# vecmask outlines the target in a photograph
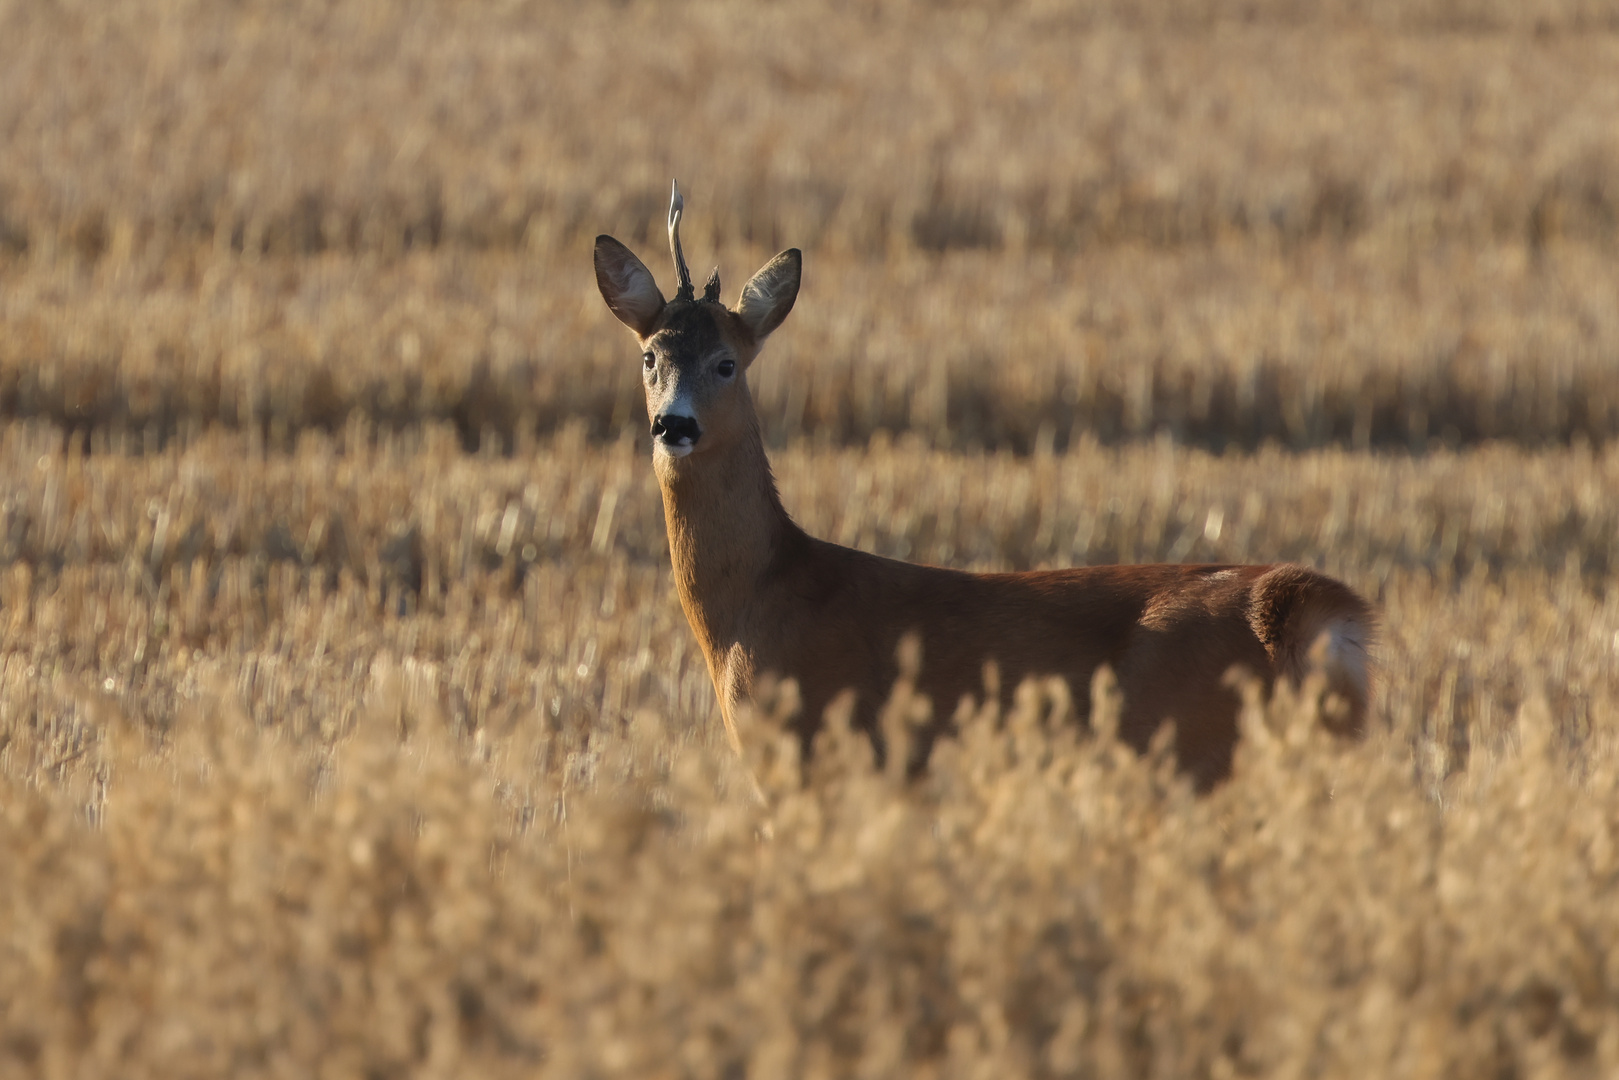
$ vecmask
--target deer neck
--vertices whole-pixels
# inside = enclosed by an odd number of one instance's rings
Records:
[[[664,459],[657,462],[676,586],[686,613],[712,667],[732,645],[745,642],[752,611],[763,601],[761,585],[788,540],[798,530],[781,505],[756,419],[751,411],[742,435],[729,444],[676,462]]]

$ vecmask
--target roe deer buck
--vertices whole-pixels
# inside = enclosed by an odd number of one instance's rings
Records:
[[[795,248],[777,255],[744,285],[735,311],[723,306],[717,269],[697,298],[678,237],[684,201],[674,186],[667,229],[679,284],[674,299],[666,302],[647,267],[610,235],[595,239],[594,262],[598,286],[610,310],[636,334],[677,591],[708,664],[730,740],[740,750],[734,717],[765,676],[796,680],[802,707],[796,722],[806,755],[827,705],[845,689],[855,693],[855,720],[871,737],[878,762],[885,756],[877,715],[899,673],[898,644],[910,633],[920,638],[922,665],[915,688],[932,700],[934,723],[915,740],[908,769],[921,769],[933,739],[946,730],[962,698],[984,693],[986,664],[997,665],[1004,694],[1028,676],[1066,679],[1077,703],[1089,702],[1089,681],[1100,664],[1111,664],[1125,699],[1119,735],[1141,750],[1164,720],[1175,720],[1178,764],[1204,789],[1228,774],[1237,737],[1238,695],[1222,678],[1236,664],[1271,684],[1280,676],[1301,681],[1314,656],[1347,706],[1347,728],[1360,730],[1366,709],[1372,613],[1366,601],[1339,582],[1297,565],[1135,565],[981,574],[896,561],[814,539],[793,523],[778,497],[745,375],[766,339],[790,313],[800,287],[801,253]]]

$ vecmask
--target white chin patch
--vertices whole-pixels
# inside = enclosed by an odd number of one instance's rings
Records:
[[[689,455],[693,450],[693,443],[688,439],[682,439],[677,443],[672,443],[660,440],[659,445],[669,456],[677,458]]]

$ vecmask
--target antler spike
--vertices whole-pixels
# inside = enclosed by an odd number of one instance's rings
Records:
[[[710,302],[720,302],[721,284],[719,270],[717,265],[713,270],[705,285],[704,300]]]
[[[668,221],[668,234],[679,283],[676,296],[677,300],[694,300],[694,289],[689,271],[685,261],[678,233],[684,202],[678,187],[678,180],[673,185]]]

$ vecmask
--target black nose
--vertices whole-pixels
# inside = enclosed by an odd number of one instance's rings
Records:
[[[701,435],[701,430],[695,418],[683,415],[663,414],[654,418],[651,427],[652,436],[671,445],[695,445]]]

